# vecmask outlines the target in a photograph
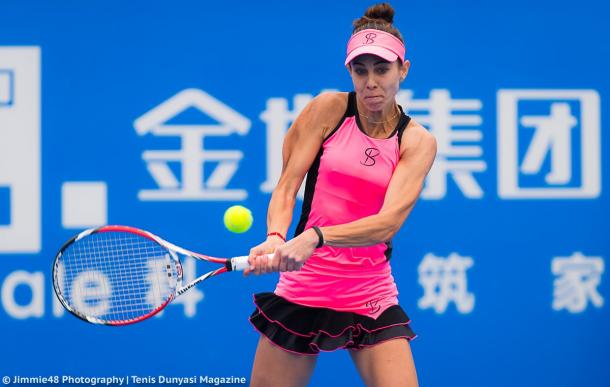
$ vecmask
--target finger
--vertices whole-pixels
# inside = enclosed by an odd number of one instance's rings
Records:
[[[256,256],[264,254],[261,251],[263,250],[257,246],[251,249],[250,248],[250,252],[248,256],[248,262],[250,266],[250,269],[253,270],[256,263]]]
[[[258,255],[255,257],[255,261],[254,274],[256,275],[260,275],[261,273],[261,259],[262,259],[260,255]]]
[[[274,272],[281,271],[281,268],[283,264],[285,267],[284,259],[281,259],[281,251],[276,255],[275,253],[274,256],[269,259],[268,264],[268,268],[269,272]]]
[[[295,269],[294,260],[290,259],[289,259],[287,260],[286,261],[286,271],[294,271]]]
[[[254,271],[256,266],[256,262],[255,257],[249,257],[248,260],[248,267],[246,267],[243,271],[244,278],[245,277],[247,277],[251,275]]]
[[[276,248],[273,256],[271,259],[273,264],[277,266],[276,267],[275,271],[278,271],[280,266],[286,260],[282,258],[282,253],[280,249],[278,248]]]
[[[270,268],[269,266],[270,264],[268,256],[266,254],[261,256],[260,257],[261,273],[264,274],[268,273],[270,272]]]
[[[255,257],[254,256],[266,254],[270,252],[270,249],[267,243],[263,243],[261,244],[256,246],[250,249],[250,251],[249,256]]]
[[[287,269],[288,261],[286,260],[282,260],[278,265],[278,271],[283,272],[288,271]]]
[[[261,257],[260,256],[259,254],[254,254],[249,256],[248,255],[248,260],[249,266],[247,272],[248,274],[252,274],[252,273],[257,275],[259,273],[255,272],[257,271],[258,263],[257,257]]]

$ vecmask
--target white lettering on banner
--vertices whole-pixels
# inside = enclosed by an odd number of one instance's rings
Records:
[[[250,130],[251,122],[240,114],[201,90],[195,89],[185,89],[137,119],[134,124],[138,135],[151,134],[155,136],[176,137],[181,138],[181,150],[153,150],[145,151],[142,156],[147,165],[148,170],[160,189],[156,190],[141,190],[138,196],[141,201],[221,200],[244,200],[247,196],[247,191],[242,189],[227,189],[227,185],[237,170],[239,162],[244,156],[240,150],[205,150],[204,145],[205,136],[229,136],[233,134],[244,135]],[[216,120],[219,124],[209,125],[173,125],[166,122],[190,108],[194,108]],[[170,167],[170,163],[181,166],[181,180],[176,176]],[[217,162],[215,169],[206,177],[204,166]]]
[[[2,305],[7,314],[16,319],[22,319],[34,317],[43,317],[45,304],[44,298],[45,286],[45,279],[42,272],[34,272],[20,271],[11,272],[4,280],[1,291],[1,299]],[[92,270],[80,272],[72,281],[70,299],[78,308],[93,316],[100,316],[108,312],[112,306],[110,300],[112,293],[112,284],[103,273]],[[170,303],[170,307],[178,305],[182,305],[184,309],[184,317],[192,318],[197,315],[197,306],[204,298],[204,294],[199,288],[194,287]],[[197,277],[196,262],[193,258],[187,257],[182,260],[183,270],[183,283],[189,283]],[[26,305],[19,305],[15,299],[15,294],[17,287],[27,287],[32,295],[31,301]],[[161,259],[148,264],[149,272],[147,276],[149,283],[157,283],[157,270],[162,271]],[[62,317],[65,313],[53,290],[52,295],[52,313],[54,317]],[[58,283],[63,294],[65,287],[65,276],[63,267],[60,265],[58,269]],[[148,292],[146,299],[155,305],[159,304],[156,293]],[[160,312],[154,317],[161,317],[164,312]],[[169,287],[175,285],[165,281]]]
[[[594,198],[599,196],[601,187],[600,97],[595,90],[498,90],[498,193],[501,198],[512,199]],[[550,158],[550,169],[544,176],[544,186],[528,186],[523,183],[523,177],[541,175],[545,172],[545,161]],[[548,114],[523,114],[524,104],[547,104]],[[525,143],[527,147],[524,157],[520,160],[520,151]],[[573,173],[576,166],[580,166],[578,173]],[[578,182],[577,177],[580,177],[580,186],[575,186]],[[579,149],[573,144],[581,144]],[[525,139],[531,138],[528,144]]]
[[[448,89],[435,89],[430,91],[429,99],[414,99],[412,90],[401,90],[397,95],[397,102],[408,110],[408,114],[429,130],[435,137],[437,141],[437,156],[433,166],[428,175],[422,193],[422,199],[441,199],[446,196],[448,175],[450,175],[466,198],[473,199],[480,199],[485,194],[474,176],[475,173],[485,171],[487,167],[486,163],[482,158],[483,152],[481,146],[476,144],[482,141],[482,131],[476,128],[482,124],[482,118],[478,113],[482,108],[482,102],[478,99],[452,99]]]
[[[59,286],[59,290],[61,294],[64,294],[65,288],[65,268],[63,263],[59,263],[56,269],[57,283],[55,286]],[[55,294],[52,296],[53,314],[56,317],[62,317],[64,313],[64,308],[61,303],[58,299]]]
[[[11,106],[14,101],[14,71],[12,70],[0,69],[0,106]]]
[[[0,188],[8,188],[9,206],[0,204],[0,209],[9,208],[9,225],[0,225],[0,253],[38,253],[41,247],[40,160],[40,47],[0,47]]]
[[[44,277],[42,272],[31,273],[19,270],[11,273],[6,277],[2,286],[1,293],[2,304],[8,315],[16,319],[24,319],[34,317],[38,318],[44,316]],[[18,286],[27,286],[31,292],[31,299],[29,303],[25,305],[19,305],[15,299],[15,292]]]
[[[565,184],[569,182],[572,176],[571,165],[571,131],[577,123],[575,117],[571,115],[570,105],[563,103],[553,103],[551,106],[551,111],[550,115],[545,117],[535,116],[525,116],[521,117],[521,124],[525,127],[533,127],[535,131],[532,141],[521,166],[521,172],[528,174],[536,174],[540,172],[547,153],[550,154],[551,164],[551,172],[546,175],[545,179],[548,184]]]
[[[102,272],[94,270],[80,272],[73,281],[71,287],[71,300],[76,309],[89,316],[96,317],[105,315],[111,308],[110,299],[112,295],[112,287],[109,280],[106,275]]]
[[[473,266],[473,259],[470,257],[465,257],[461,256],[456,253],[452,253],[446,258],[436,256],[428,252],[418,267],[419,281],[424,290],[424,296],[418,300],[418,305],[420,309],[434,308],[435,312],[441,314],[445,312],[447,307],[450,302],[454,302],[458,311],[463,314],[472,312],[475,302],[475,295],[467,291],[467,281],[466,270]]]
[[[63,182],[61,192],[61,212],[62,226],[65,228],[71,228],[80,229],[98,227],[107,224],[108,190],[106,182],[81,181]]]
[[[552,306],[554,310],[561,310],[565,309],[572,313],[582,313],[587,307],[589,301],[597,308],[602,308],[604,301],[603,297],[599,293],[597,289],[601,281],[601,275],[604,271],[604,261],[602,257],[587,257],[579,252],[575,252],[571,257],[554,257],[551,264],[552,273],[558,277],[554,281],[553,301]]]

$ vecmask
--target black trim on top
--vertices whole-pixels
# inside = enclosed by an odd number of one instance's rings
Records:
[[[311,205],[313,200],[313,196],[317,180],[321,157],[323,153],[323,147],[320,147],[319,151],[308,172],[306,181],[305,192],[303,203],[301,210],[301,214],[299,222],[295,231],[294,237],[298,236],[303,232],[311,211]]]
[[[398,143],[399,149],[400,149],[402,138],[404,131],[410,122],[411,121],[411,117],[407,115],[403,112],[399,121],[398,130],[398,135],[397,133],[398,139]],[[399,104],[399,106],[402,112],[402,109]]]
[[[405,114],[401,106],[398,105],[401,111],[401,116],[395,130],[397,133],[398,148],[400,153],[400,148],[401,144],[402,136],[406,128],[411,120],[411,117]],[[385,242],[387,247],[385,253],[386,258],[388,261],[391,259],[393,248],[392,240],[390,240]]]
[[[309,169],[307,175],[303,204],[301,210],[301,215],[297,226],[295,230],[294,237],[298,236],[303,232],[309,217],[312,202],[318,175],[321,157],[323,153],[323,144],[322,144],[315,159]],[[352,100],[355,100],[355,93],[351,91],[348,95],[348,101],[345,113],[335,127],[324,139],[323,143],[335,133],[343,124],[346,118],[354,115],[353,109],[351,107],[353,104]]]
[[[388,262],[391,258],[393,250],[393,245],[392,240],[390,240],[385,242],[386,246],[386,250],[384,253],[385,257],[386,255],[386,259]]]
[[[348,104],[346,112],[346,116],[353,116],[357,114],[356,95],[355,91],[352,91],[348,93]]]

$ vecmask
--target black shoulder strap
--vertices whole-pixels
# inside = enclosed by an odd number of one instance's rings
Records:
[[[348,95],[348,99],[347,108],[345,115],[347,117],[353,116],[356,115],[357,111],[356,100],[356,95],[354,91],[350,91]]]
[[[403,108],[399,105],[398,105],[401,111],[401,118],[400,118],[397,130],[398,142],[399,149],[400,149],[402,137],[404,131],[408,125],[411,119],[411,117],[404,113]]]

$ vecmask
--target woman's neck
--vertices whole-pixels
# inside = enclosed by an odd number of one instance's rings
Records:
[[[394,130],[400,117],[400,111],[396,103],[394,103],[379,111],[368,112],[364,109],[362,109],[357,105],[358,112],[363,129],[370,137],[379,138],[386,138]]]

